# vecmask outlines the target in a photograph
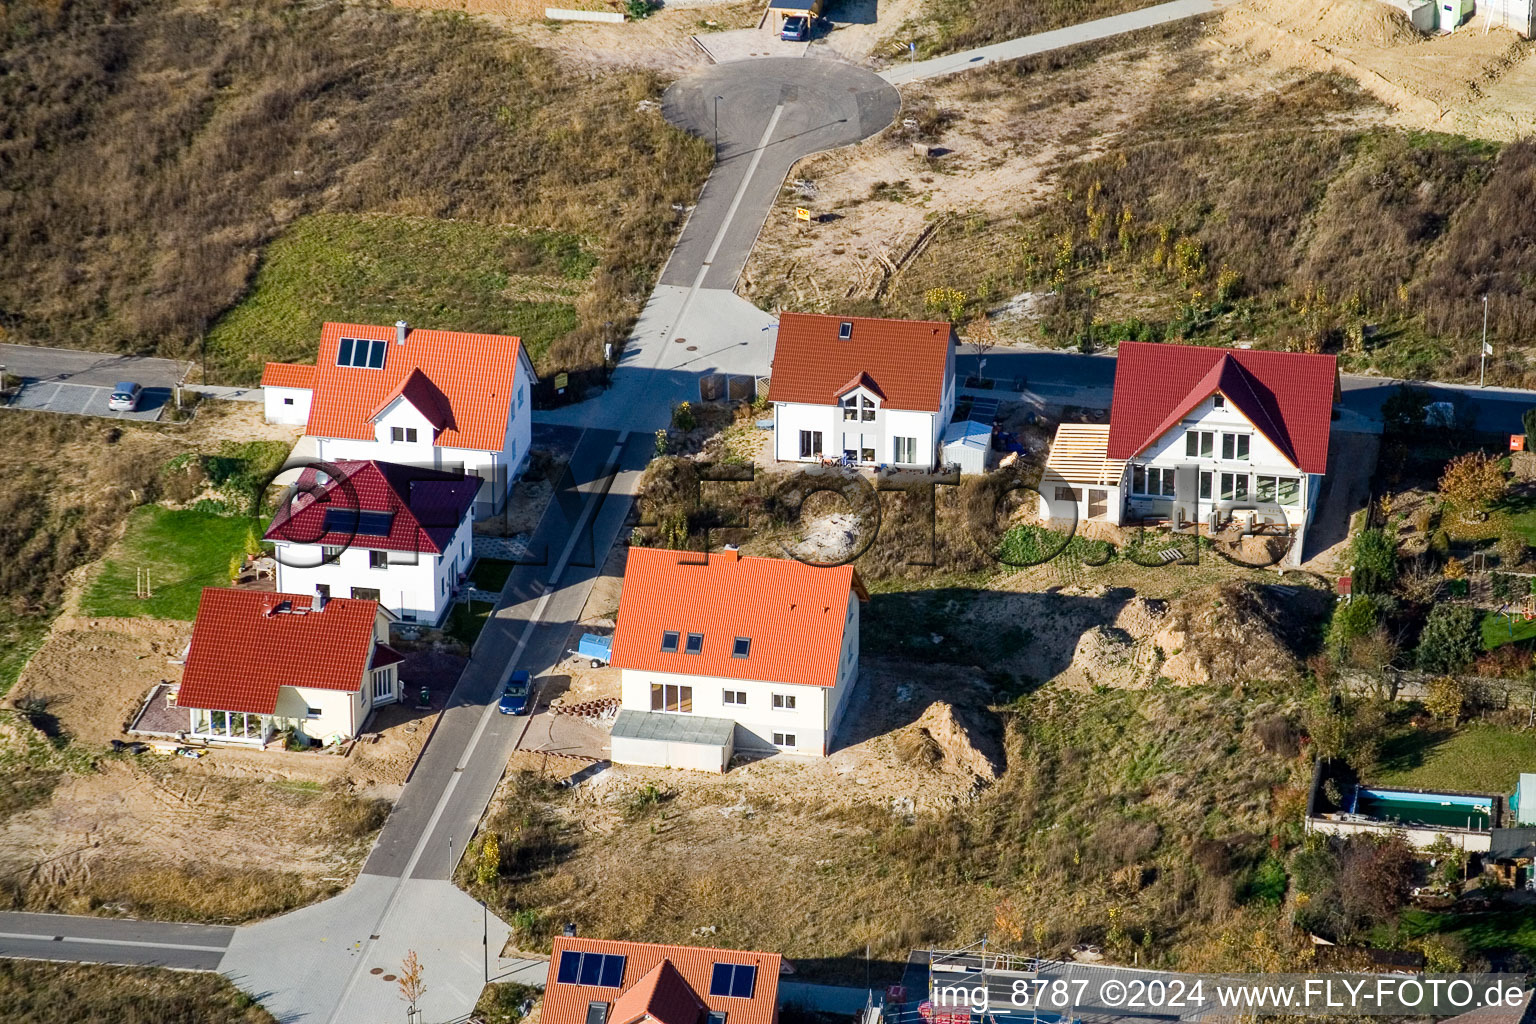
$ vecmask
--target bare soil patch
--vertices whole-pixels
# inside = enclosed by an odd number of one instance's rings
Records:
[[[871,303],[893,290],[909,265],[920,256],[935,226],[979,211],[1045,201],[1051,191],[1049,169],[1056,163],[1103,153],[1119,129],[1154,100],[1177,60],[1167,47],[1117,53],[1093,64],[1054,72],[1027,92],[992,81],[964,77],[943,79],[905,89],[902,118],[882,133],[857,145],[806,159],[791,171],[786,189],[767,222],[744,272],[741,289],[748,298],[777,307],[826,312]],[[823,220],[807,224],[794,217],[795,206],[808,207]],[[915,145],[927,146],[928,156],[918,154]]]
[[[93,619],[64,614],[24,671],[10,700],[21,707],[41,708],[67,770],[37,764],[55,779],[51,797],[0,819],[0,869],[14,906],[85,913],[102,912],[201,920],[247,919],[286,910],[340,891],[353,879],[391,800],[398,797],[464,659],[436,649],[411,652],[401,670],[409,703],[380,708],[355,746],[328,753],[212,747],[196,760],[157,752],[134,755],[105,753],[112,739],[132,739],[124,732],[149,691],[162,681],[177,682],[191,624],[148,619]],[[413,697],[423,684],[434,694],[430,711],[415,710]]]
[[[1210,45],[1244,60],[1347,75],[1396,112],[1390,123],[1499,140],[1512,140],[1529,133],[1536,124],[1536,45],[1501,27],[1489,27],[1478,13],[1454,33],[1423,36],[1395,9],[1377,0],[1332,0],[1320,5],[1295,4],[1287,0],[1249,0],[1223,14]]]

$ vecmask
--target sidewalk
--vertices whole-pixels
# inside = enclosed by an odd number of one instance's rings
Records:
[[[957,73],[1000,61],[1012,60],[1215,12],[1232,5],[1239,0],[1174,0],[1166,3],[1127,13],[926,60],[892,67],[881,73],[881,77],[894,85],[898,85]]]

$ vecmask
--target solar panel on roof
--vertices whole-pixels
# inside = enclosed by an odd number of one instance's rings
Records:
[[[336,363],[340,367],[383,368],[388,344],[382,340],[356,339],[344,337],[339,340]]]
[[[755,984],[756,966],[750,965],[723,963],[716,963],[713,968],[709,993],[713,996],[725,996],[737,998],[751,998]]]
[[[387,536],[392,529],[393,512],[363,511],[347,508],[328,508],[325,512],[323,528],[326,533],[336,532],[367,536]]]
[[[557,972],[557,981],[566,984],[577,984],[589,986],[617,988],[621,985],[626,959],[623,955],[567,950],[562,953]]]

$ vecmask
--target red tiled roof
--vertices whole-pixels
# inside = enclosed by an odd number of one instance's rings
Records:
[[[454,534],[470,508],[481,482],[478,477],[369,460],[339,460],[333,464],[343,475],[321,483],[316,468],[308,467],[298,476],[296,497],[280,506],[264,536],[266,540],[439,554],[451,543]],[[393,513],[388,535],[376,536],[352,528],[330,531],[324,529],[326,513],[334,508]]]
[[[949,323],[785,313],[780,318],[770,382],[770,401],[832,406],[865,373],[887,406],[898,409],[939,412],[950,367],[952,329]],[[840,324],[852,323],[851,335],[846,341],[839,338]]]
[[[323,325],[316,365],[311,367],[313,395],[306,432],[318,437],[372,440],[375,436],[372,418],[395,397],[405,394],[420,410],[429,393],[439,406],[437,412],[421,409],[436,428],[436,446],[500,452],[504,447],[508,414],[514,401],[518,364],[525,359],[518,337],[410,328],[404,345],[397,344],[395,327],[330,323]],[[341,338],[387,341],[384,366],[380,369],[336,365]],[[277,383],[276,378],[305,369],[291,364],[268,364],[262,383]],[[428,387],[412,382],[413,377],[425,378]]]
[[[883,400],[887,397],[883,391],[868,373],[862,371],[836,392],[836,396],[840,398],[856,388],[862,387],[878,396]]]
[[[208,587],[203,590],[177,699],[178,706],[269,715],[275,711],[278,692],[283,685],[351,692],[359,689],[375,645],[373,633],[378,607],[375,601],[335,598],[328,600],[321,611],[313,611],[311,596]]]
[[[386,396],[368,415],[369,422],[375,420],[398,398],[403,397],[439,432],[452,424],[451,412],[446,398],[419,367],[412,370],[395,390]]]
[[[866,600],[868,595],[852,566],[818,567],[787,559],[740,558],[733,552],[712,553],[705,563],[697,553],[631,547],[627,560],[610,664],[620,668],[833,687],[837,682],[850,590]],[[663,631],[677,631],[680,635],[677,652],[661,652]],[[688,633],[703,634],[702,653],[685,654]],[[733,657],[734,640],[739,637],[750,638],[749,655],[744,658]]]
[[[267,362],[261,380],[262,386],[286,387],[312,389],[314,384],[315,366],[309,365]]]
[[[1218,391],[1293,463],[1304,472],[1320,474],[1326,472],[1333,404],[1338,392],[1338,368],[1334,356],[1165,344],[1124,342],[1119,346],[1110,420],[1108,455],[1111,459],[1133,459],[1214,393]]]
[[[648,1020],[661,1024],[698,1024],[705,1011],[705,1005],[670,961],[664,959],[615,999],[608,1024],[636,1024]]]
[[[541,1016],[542,1024],[585,1024],[589,1002],[613,1003],[609,1024],[630,1024],[648,1015],[660,1024],[702,1024],[704,1009],[726,1012],[728,1024],[774,1024],[777,1020],[777,993],[781,961],[780,954],[591,939],[561,936],[554,939]],[[558,982],[560,959],[567,951],[624,956],[625,962],[620,988],[616,988]],[[709,995],[715,963],[751,965],[757,968],[753,994],[746,998]],[[690,1020],[688,995],[702,1006]]]

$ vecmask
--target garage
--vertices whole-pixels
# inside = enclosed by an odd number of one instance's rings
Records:
[[[615,720],[611,735],[611,759],[613,763],[678,768],[723,773],[732,755],[735,724],[733,720],[689,715],[643,712],[625,709],[620,711]]]

